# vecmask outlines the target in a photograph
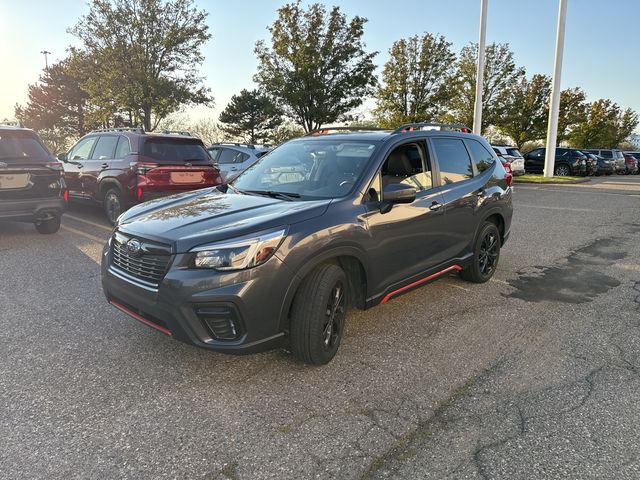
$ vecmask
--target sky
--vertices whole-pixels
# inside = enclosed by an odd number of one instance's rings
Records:
[[[562,87],[582,87],[590,100],[610,98],[622,106],[640,111],[638,84],[640,65],[636,58],[640,12],[640,0],[568,0],[568,9]],[[0,0],[0,120],[13,117],[14,104],[27,102],[27,85],[35,82],[44,67],[43,50],[50,50],[49,63],[64,58],[68,45],[79,45],[77,39],[67,32],[89,8],[85,0]],[[254,88],[252,78],[257,65],[253,49],[257,39],[269,39],[267,28],[276,19],[278,7],[288,2],[275,0],[252,0],[230,1],[196,0],[196,5],[209,13],[207,21],[212,35],[203,52],[206,58],[200,70],[215,99],[214,109],[201,107],[186,110],[193,119],[218,115],[232,96],[244,88]],[[457,51],[467,43],[478,41],[480,0],[404,0],[400,2],[385,0],[326,0],[325,5],[339,5],[348,16],[360,15],[368,19],[364,38],[368,50],[380,52],[374,60],[380,69],[388,57],[388,50],[395,40],[426,32],[444,35]],[[558,7],[558,0],[488,0],[487,42],[509,42],[518,64],[525,67],[528,75],[536,73],[552,75]],[[360,111],[366,114],[367,106]]]

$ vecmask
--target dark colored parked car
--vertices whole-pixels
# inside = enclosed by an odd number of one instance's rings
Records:
[[[636,157],[630,154],[626,153],[624,153],[625,162],[626,168],[626,174],[638,174],[639,171],[638,166],[638,161]]]
[[[595,173],[596,176],[605,175],[611,175],[616,172],[616,166],[614,160],[606,159],[597,155],[590,153],[586,153],[587,156],[593,159],[597,162],[597,169]]]
[[[466,281],[487,282],[497,269],[500,249],[509,236],[512,214],[511,179],[484,138],[456,131],[420,130],[433,124],[411,124],[392,131],[378,131],[316,134],[289,141],[267,154],[230,184],[138,205],[122,215],[102,257],[102,283],[108,301],[115,307],[163,333],[196,346],[229,353],[246,353],[288,345],[296,357],[310,364],[325,364],[335,355],[343,334],[346,310],[350,305],[362,309],[385,303],[404,292],[450,272],[458,271]]]
[[[616,149],[588,149],[583,151],[590,153],[593,153],[607,159],[614,160],[616,167],[616,173],[621,174],[626,173],[626,166],[623,151]]]
[[[587,174],[587,156],[580,150],[568,148],[556,148],[554,170],[554,175],[559,176],[565,176],[572,175],[574,176]],[[546,151],[545,148],[537,148],[524,155],[525,161],[525,169],[527,173],[543,173],[544,169],[545,155]]]
[[[131,205],[175,193],[213,186],[221,183],[220,174],[200,139],[181,134],[150,134],[136,128],[128,128],[95,131],[81,138],[68,153],[59,155],[64,164],[65,177],[71,198],[89,200],[101,203],[108,220],[114,225],[120,213]]]
[[[66,207],[68,194],[62,172],[62,164],[51,154],[35,132],[29,129],[9,126],[0,126],[0,219],[29,222],[33,222],[38,232],[45,234],[56,233],[59,229],[62,215]]]

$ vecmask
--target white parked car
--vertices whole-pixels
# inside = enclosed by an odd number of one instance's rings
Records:
[[[503,159],[503,161],[510,164],[512,171],[514,175],[521,175],[525,174],[525,170],[524,159],[522,155],[516,147],[503,145],[491,145],[496,154]]]
[[[235,143],[218,143],[211,146],[207,149],[220,170],[220,174],[223,182],[228,182],[255,163],[260,157],[269,152],[272,148],[266,145],[255,145]]]

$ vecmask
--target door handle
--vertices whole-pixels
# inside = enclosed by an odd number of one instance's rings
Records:
[[[477,191],[476,190],[475,195],[478,197],[485,197],[485,190],[483,189],[481,189]]]
[[[101,163],[101,168],[104,169],[108,168],[108,164],[107,163],[103,163],[102,165]]]
[[[78,170],[79,169],[83,168],[83,164],[79,163],[77,165]]]
[[[438,201],[433,201],[431,205],[429,207],[430,210],[435,211],[441,208],[442,207],[442,203],[436,202]]]

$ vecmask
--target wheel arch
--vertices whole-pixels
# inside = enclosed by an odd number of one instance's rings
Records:
[[[340,266],[345,273],[349,282],[349,305],[363,310],[366,306],[367,288],[370,280],[369,275],[367,256],[361,250],[353,246],[332,247],[320,253],[316,253],[305,261],[301,262],[302,266],[293,278],[287,290],[281,307],[279,325],[280,331],[288,331],[290,310],[295,296],[301,283],[309,273],[322,264],[333,263]]]
[[[115,178],[109,177],[110,178],[105,178],[101,180],[98,188],[98,196],[97,200],[103,201],[105,195],[109,188],[117,188],[123,195],[125,191],[121,183]]]

